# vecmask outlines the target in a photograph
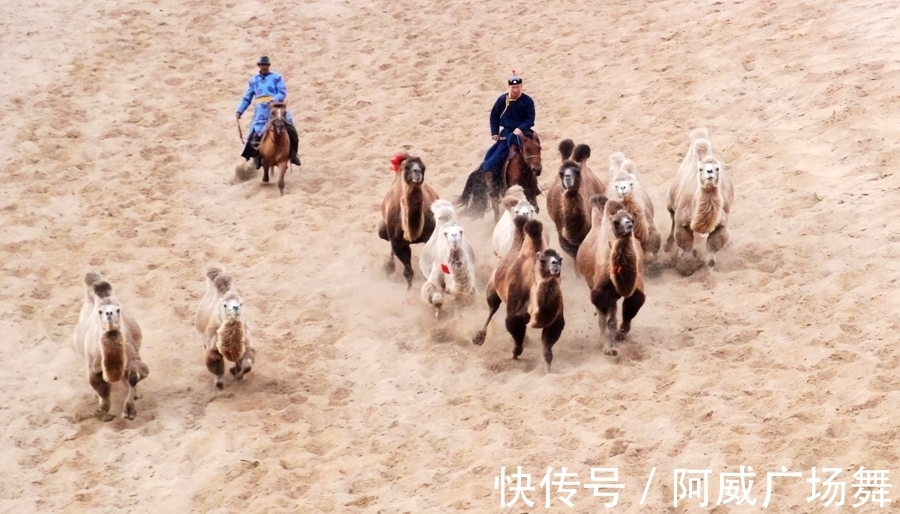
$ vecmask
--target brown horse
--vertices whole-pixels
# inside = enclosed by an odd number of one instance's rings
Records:
[[[513,145],[500,173],[501,183],[488,186],[484,177],[485,173],[481,166],[470,174],[464,187],[462,194],[456,198],[455,205],[463,209],[460,213],[475,218],[482,218],[487,209],[489,200],[495,216],[495,224],[499,219],[501,214],[500,203],[508,188],[514,185],[522,186],[525,197],[535,207],[535,212],[540,212],[536,197],[542,193],[536,179],[542,172],[541,155],[541,143],[538,135],[535,131],[532,138],[520,136],[523,146],[522,150]]]
[[[286,106],[284,102],[272,102],[270,108],[270,117],[259,143],[258,150],[260,157],[260,162],[264,170],[262,182],[269,183],[269,170],[274,171],[276,167],[280,170],[278,185],[281,196],[285,186],[284,177],[289,163],[290,153],[290,139],[286,127]]]

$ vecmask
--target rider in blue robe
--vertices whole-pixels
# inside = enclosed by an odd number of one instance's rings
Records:
[[[510,146],[514,145],[521,151],[522,146],[518,135],[523,134],[530,138],[533,133],[532,128],[535,122],[535,105],[533,99],[526,94],[522,93],[522,77],[514,76],[508,79],[509,91],[499,96],[490,112],[490,125],[492,137],[495,142],[487,151],[482,166],[486,181],[490,184],[497,178],[504,162],[509,154]]]
[[[285,102],[287,93],[285,83],[280,74],[269,71],[270,61],[268,57],[264,56],[259,59],[258,65],[260,72],[249,80],[248,87],[236,110],[236,117],[238,121],[243,113],[255,99],[254,116],[242,156],[247,160],[254,156],[257,169],[259,167],[258,153],[251,143],[261,137],[269,118],[271,102]],[[292,163],[299,166],[301,162],[297,156],[298,144],[298,136],[290,112],[286,111],[287,130],[290,141],[290,158]]]

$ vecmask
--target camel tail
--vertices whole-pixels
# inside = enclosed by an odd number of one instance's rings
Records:
[[[559,143],[559,151],[561,155],[563,161],[568,160],[571,156],[575,147],[575,145],[572,139],[565,139]]]
[[[573,157],[572,157],[575,162],[581,164],[590,157],[591,153],[590,145],[585,144],[579,144],[574,148]]]
[[[476,218],[481,218],[488,209],[488,195],[487,186],[484,181],[483,172],[480,167],[469,175],[461,195],[455,198],[454,205],[462,209],[461,214]]]

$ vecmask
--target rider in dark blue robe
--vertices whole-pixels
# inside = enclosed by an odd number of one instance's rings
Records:
[[[514,76],[508,79],[509,91],[501,95],[496,101],[490,113],[490,125],[492,138],[495,142],[487,151],[481,168],[485,173],[485,180],[489,185],[496,180],[503,165],[509,154],[510,146],[515,145],[520,152],[522,147],[518,135],[523,134],[530,138],[533,133],[532,128],[535,122],[535,105],[531,97],[526,94],[522,93],[522,79],[518,76]]]

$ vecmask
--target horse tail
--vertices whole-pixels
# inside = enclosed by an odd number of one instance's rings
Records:
[[[483,172],[480,167],[469,175],[461,195],[457,196],[454,202],[455,207],[462,208],[461,214],[475,218],[481,218],[488,209],[488,195],[487,186],[484,181]]]
[[[571,156],[575,145],[572,139],[566,139],[561,141],[559,145],[559,151],[561,155],[563,161],[568,160]]]

